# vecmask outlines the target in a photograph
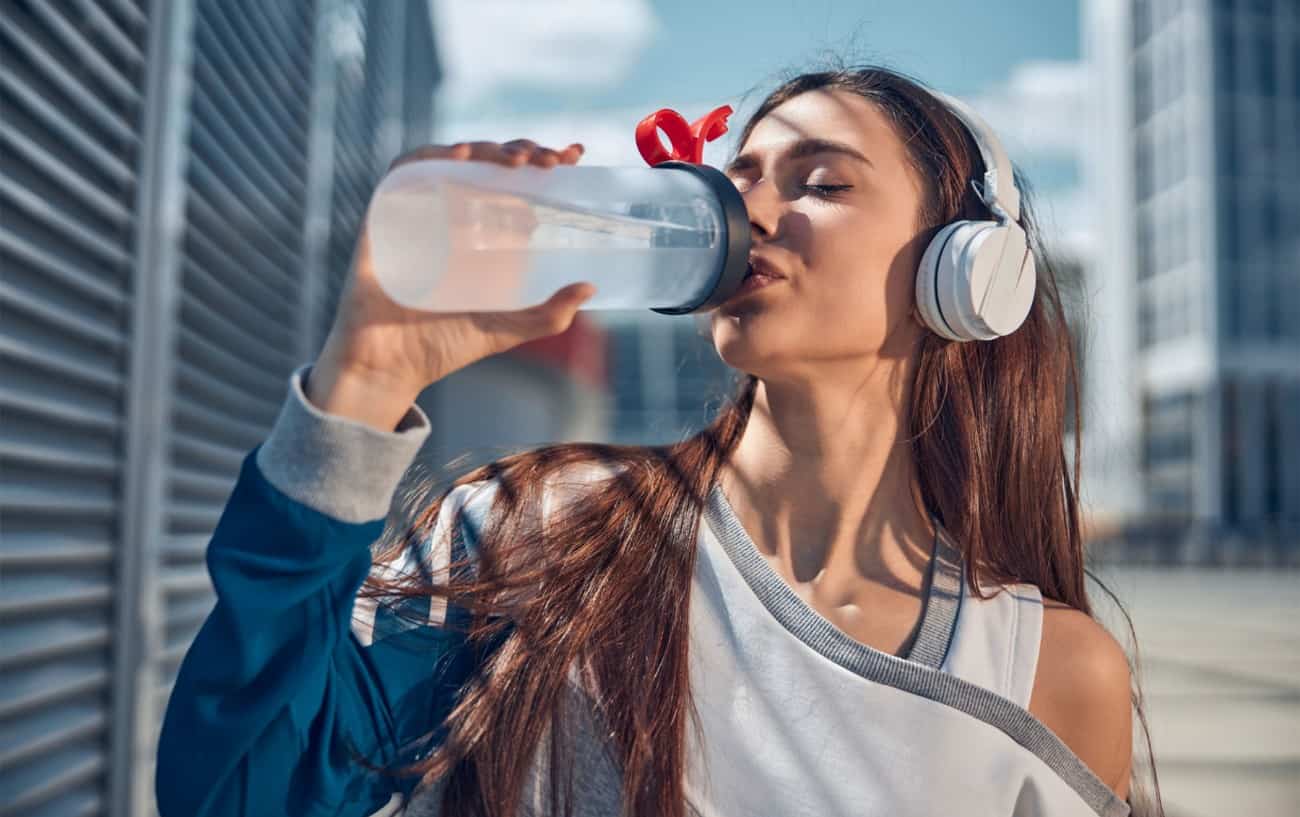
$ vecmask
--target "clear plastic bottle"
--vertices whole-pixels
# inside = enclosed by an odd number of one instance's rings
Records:
[[[428,311],[492,311],[518,309],[540,303],[564,285],[587,280],[596,286],[596,294],[582,305],[584,309],[650,309],[670,315],[714,309],[740,285],[749,262],[749,220],[739,193],[726,175],[706,165],[671,160],[646,168],[589,166],[509,167],[489,162],[431,159],[398,166],[380,184],[369,203],[367,221],[372,257],[380,285],[397,304]]]

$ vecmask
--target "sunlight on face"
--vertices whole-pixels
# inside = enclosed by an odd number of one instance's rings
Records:
[[[884,114],[871,102],[850,91],[821,90],[804,93],[778,106],[759,121],[726,172],[741,192],[749,211],[754,252],[787,276],[785,280],[733,298],[711,313],[711,330],[720,355],[730,366],[767,378],[828,376],[834,367],[849,372],[883,359],[906,357],[924,329],[912,317],[914,274],[920,251],[922,189],[901,140]]]

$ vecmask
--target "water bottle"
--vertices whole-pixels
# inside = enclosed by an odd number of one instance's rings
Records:
[[[671,159],[646,168],[563,165],[547,168],[531,166],[509,167],[489,162],[431,159],[401,165],[388,174],[376,189],[365,216],[377,279],[389,298],[408,308],[438,312],[513,310],[541,303],[563,286],[585,280],[597,288],[582,309],[648,309],[665,314],[683,314],[716,308],[739,288],[747,270],[751,229],[743,200],[731,180],[712,166]]]

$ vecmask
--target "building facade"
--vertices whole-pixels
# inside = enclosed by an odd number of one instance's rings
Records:
[[[1180,528],[1186,549],[1271,550],[1295,547],[1300,533],[1300,51],[1300,6],[1290,0],[1094,0],[1086,10],[1087,48],[1094,73],[1097,133],[1090,174],[1103,212],[1095,279],[1102,295],[1098,310],[1117,328],[1098,343],[1115,379],[1098,387],[1116,413],[1114,443],[1132,452],[1116,457],[1117,469],[1139,475],[1141,500],[1126,509]]]

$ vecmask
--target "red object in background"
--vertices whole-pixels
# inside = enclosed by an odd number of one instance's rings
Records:
[[[734,110],[728,105],[722,105],[689,125],[679,113],[669,108],[661,109],[643,119],[636,127],[636,143],[643,158],[652,166],[671,160],[684,161],[697,164],[702,162],[703,148],[706,142],[715,140],[728,130],[726,119]],[[670,153],[663,147],[658,134],[658,130],[663,130],[673,148]]]
[[[608,340],[606,331],[580,311],[574,318],[569,328],[561,333],[527,342],[511,349],[511,353],[520,357],[538,361],[563,371],[574,379],[601,389],[608,385],[607,364],[607,352]]]

